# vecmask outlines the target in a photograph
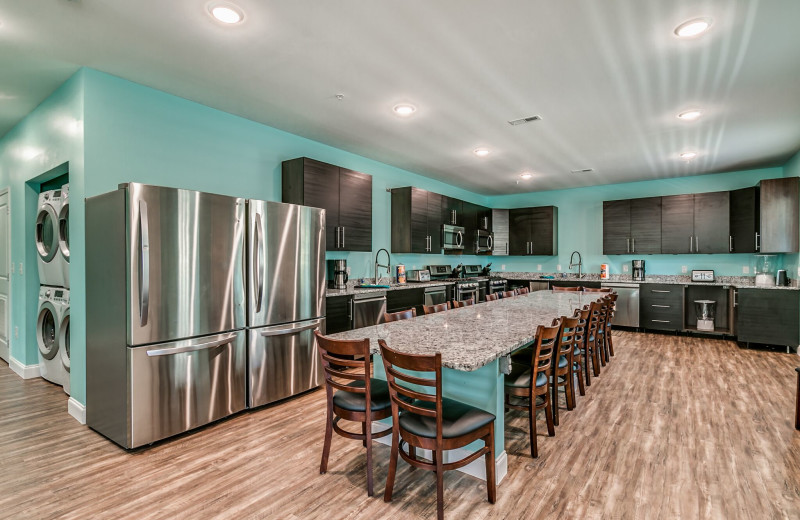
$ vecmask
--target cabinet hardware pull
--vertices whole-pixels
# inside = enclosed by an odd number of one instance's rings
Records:
[[[652,319],[649,321],[653,322],[662,323],[672,323],[668,320],[663,320]]]
[[[635,237],[631,239],[632,245],[632,253],[635,253]]]
[[[651,292],[656,293],[671,293],[671,291],[667,290],[659,290],[651,289]]]
[[[732,235],[730,236],[729,237],[729,252],[733,252],[733,239]]]
[[[694,252],[693,251],[693,236],[690,236],[690,253]]]
[[[341,227],[342,231],[342,248],[345,248],[345,233],[346,227],[343,226]]]
[[[759,241],[760,235],[757,231],[755,234],[755,250],[758,251],[760,250],[760,246]]]
[[[651,304],[651,307],[662,308],[671,308],[671,306],[669,305]]]
[[[626,252],[629,253],[631,252],[630,247],[630,237],[626,238]]]
[[[695,252],[699,253],[699,236],[696,236],[695,239]]]

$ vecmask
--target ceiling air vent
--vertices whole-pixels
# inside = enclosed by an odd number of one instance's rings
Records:
[[[594,171],[592,168],[585,168],[583,169],[579,169],[571,170],[571,173],[590,173]]]
[[[512,126],[516,126],[528,123],[535,121],[541,120],[541,117],[537,115],[533,115],[535,116],[531,116],[513,120],[507,122]]]

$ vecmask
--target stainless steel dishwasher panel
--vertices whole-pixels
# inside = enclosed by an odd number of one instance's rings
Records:
[[[321,385],[323,381],[323,374],[313,331],[318,328],[324,332],[324,317],[293,323],[252,329],[248,329],[248,392],[247,403],[250,408],[260,406],[289,397]]]
[[[615,314],[612,323],[613,325],[629,327],[639,327],[639,284],[631,283],[603,283],[600,287],[613,289],[618,295]]]
[[[351,317],[353,329],[376,325],[384,322],[384,315],[387,309],[387,304],[386,293],[382,291],[360,294],[356,294],[350,302],[351,308]]]
[[[246,403],[246,348],[244,331],[228,333],[148,346],[128,348],[130,418],[128,448],[135,448],[206,424],[243,410]]]
[[[434,287],[429,287],[425,288],[424,297],[424,305],[435,305],[447,302],[447,286],[436,286]]]

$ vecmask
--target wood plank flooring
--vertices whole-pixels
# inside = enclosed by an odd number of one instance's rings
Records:
[[[447,518],[615,518],[712,518],[729,519],[800,518],[800,435],[793,427],[796,355],[740,349],[734,342],[618,331],[613,361],[581,398],[575,411],[565,411],[562,397],[561,423],[552,439],[540,433],[546,430],[540,417],[539,459],[530,459],[525,416],[515,412],[507,416],[506,424],[509,473],[499,488],[497,504],[487,503],[485,484],[464,474],[449,471],[445,477],[445,514]],[[279,405],[249,412],[146,449],[126,452],[68,416],[63,390],[40,379],[23,381],[0,361],[0,518],[73,519],[102,518],[232,518],[275,519],[435,518],[434,476],[400,463],[392,504],[382,502],[389,448],[375,443],[376,498],[366,497],[363,447],[359,443],[334,436],[328,475],[318,475],[324,423],[324,393],[318,390]]]

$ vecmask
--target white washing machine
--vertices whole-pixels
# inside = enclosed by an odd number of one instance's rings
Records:
[[[62,208],[62,193],[60,189],[42,192],[39,196],[39,201],[37,213],[35,234],[38,257],[38,267],[40,285],[64,287],[64,256],[60,253],[59,242],[59,214]]]
[[[59,351],[59,345],[60,327],[64,312],[68,307],[68,303],[64,306],[64,297],[69,301],[68,290],[58,287],[40,286],[39,309],[37,316],[36,338],[37,340],[41,375],[45,379],[59,385],[64,385],[67,377],[67,373]]]
[[[70,288],[69,279],[70,254],[69,243],[69,184],[65,184],[61,190],[62,194],[62,206],[58,216],[58,229],[59,253],[62,257],[63,278],[64,282],[63,287]]]
[[[65,289],[61,304],[62,306],[58,337],[58,355],[61,361],[65,374],[63,386],[64,391],[69,395],[71,394],[70,379],[70,312],[69,291]]]

